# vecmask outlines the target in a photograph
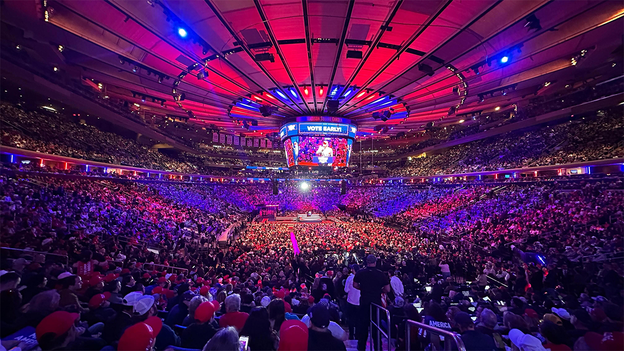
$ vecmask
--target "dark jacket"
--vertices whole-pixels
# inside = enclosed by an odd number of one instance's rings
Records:
[[[323,332],[316,331],[312,329],[309,329],[308,340],[308,351],[322,350],[325,351],[339,351],[341,350],[346,351],[346,348],[344,342],[332,336],[331,332],[327,330]]]
[[[202,323],[194,323],[190,325],[182,332],[181,339],[181,346],[184,348],[198,349],[202,349],[210,338],[216,334],[217,330],[209,322],[201,324]]]
[[[183,324],[185,318],[188,314],[188,307],[184,303],[180,303],[173,307],[167,316],[165,320],[165,324],[169,325],[171,327],[175,326],[176,324],[181,325]]]
[[[118,342],[126,328],[134,324],[134,322],[129,314],[125,312],[119,312],[116,316],[110,323],[106,323],[104,330],[102,334],[102,339],[104,339],[108,344],[112,344]]]

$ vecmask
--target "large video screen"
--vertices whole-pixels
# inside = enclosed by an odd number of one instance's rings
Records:
[[[287,139],[284,143],[288,166],[298,165],[305,166],[347,167],[351,151],[352,143],[351,139],[336,137],[304,136],[297,136]]]

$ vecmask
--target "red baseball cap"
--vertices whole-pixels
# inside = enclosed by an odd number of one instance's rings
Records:
[[[118,278],[119,276],[119,274],[109,273],[104,277],[104,281],[108,283]]]
[[[154,336],[157,336],[161,330],[163,325],[162,321],[159,317],[155,316],[151,316],[144,321],[144,323],[148,324],[152,328],[154,332]]]
[[[152,289],[152,294],[159,294],[163,292],[163,288],[159,286],[157,286]]]
[[[142,322],[133,325],[126,329],[119,341],[117,349],[119,351],[126,351],[149,350],[153,347],[157,335],[152,327],[148,323]]]
[[[208,286],[202,286],[200,289],[200,295],[205,296],[209,291],[209,290]]]
[[[215,311],[219,311],[220,309],[220,303],[216,300],[214,300],[211,302],[213,306]]]
[[[308,329],[306,325],[302,322],[298,320],[287,320],[282,323],[280,330],[280,340],[278,348],[278,351],[302,350],[306,350],[308,345]]]
[[[100,283],[104,281],[102,277],[98,275],[94,275],[96,276],[92,276],[89,280],[89,285],[92,286],[98,285]]]
[[[167,281],[168,280],[164,277],[160,277],[158,280],[158,283],[166,283]]]
[[[204,302],[199,305],[195,311],[195,313],[194,318],[202,323],[204,323],[210,320],[213,316],[215,312],[215,310],[214,305],[210,302]]]
[[[145,272],[142,276],[143,279],[147,279],[151,278],[151,275],[150,274],[146,272],[146,274]]]
[[[587,332],[584,337],[585,341],[589,347],[593,350],[599,350],[612,351],[620,350],[624,349],[624,333],[620,332],[608,332],[601,334],[594,332]]]
[[[533,318],[538,319],[539,317],[538,313],[535,310],[528,308],[524,310],[526,311],[525,312],[524,315],[530,318]]]
[[[121,272],[122,276],[124,274],[128,274],[130,273],[130,269],[126,268],[124,268],[124,270],[123,268]]]
[[[56,311],[47,316],[37,325],[36,330],[36,336],[38,341],[45,335],[50,333],[54,334],[54,339],[68,332],[74,324],[77,319],[79,318],[79,314],[75,313],[71,313],[64,311]]]
[[[111,293],[109,292],[105,292],[101,294],[97,294],[92,297],[89,302],[89,307],[93,309],[96,309],[100,307],[106,301],[111,297]]]

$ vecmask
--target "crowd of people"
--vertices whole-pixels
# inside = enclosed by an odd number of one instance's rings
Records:
[[[624,141],[621,137],[624,132],[624,124],[620,110],[609,110],[593,117],[581,118],[553,126],[540,128],[530,131],[517,131],[494,137],[452,147],[439,153],[411,159],[404,165],[397,165],[390,173],[396,176],[413,176],[463,173],[560,164],[624,157]]]
[[[14,105],[2,104],[0,108],[0,120],[2,127],[0,142],[4,145],[58,155],[122,165],[195,174],[234,176],[295,178],[303,176],[299,172],[269,169],[265,170],[248,169],[247,166],[266,167],[286,167],[287,163],[283,153],[264,150],[213,149],[209,152],[200,150],[196,153],[182,152],[162,152],[117,134],[103,131],[89,125],[78,123],[61,114],[35,111],[26,111]],[[597,111],[594,115],[572,117],[569,121],[551,126],[536,127],[527,131],[515,131],[481,140],[462,144],[422,157],[390,161],[382,157],[370,162],[366,153],[365,165],[382,167],[390,176],[422,176],[451,174],[559,164],[624,157],[624,144],[620,136],[624,131],[620,108]],[[358,176],[358,154],[354,153],[352,157],[351,168],[321,176],[327,178]],[[422,146],[430,146],[430,138]],[[294,165],[294,158],[287,162]],[[289,143],[292,155],[294,150]]]
[[[35,334],[30,342],[45,350],[136,350],[178,347],[209,350],[224,349],[245,337],[250,350],[345,350],[349,339],[357,339],[357,350],[364,350],[368,333],[368,306],[373,303],[388,308],[391,324],[382,326],[392,337],[395,348],[406,348],[405,321],[409,319],[459,334],[467,350],[499,350],[514,346],[521,350],[600,350],[621,347],[623,293],[621,235],[624,229],[624,196],[621,179],[560,183],[533,183],[498,186],[437,186],[426,188],[396,184],[383,187],[350,187],[346,196],[338,193],[339,187],[314,186],[308,194],[290,186],[282,186],[280,195],[272,195],[270,184],[202,186],[164,182],[77,180],[55,175],[0,176],[0,210],[1,246],[24,251],[3,250],[0,280],[3,343],[11,346],[21,340],[23,350],[33,346],[14,335]],[[331,204],[365,208],[369,216],[313,223],[250,221],[257,204],[271,201],[295,211]],[[449,342],[431,332],[414,328],[410,348],[419,350]],[[217,243],[218,236],[232,224],[239,224],[226,245]]]

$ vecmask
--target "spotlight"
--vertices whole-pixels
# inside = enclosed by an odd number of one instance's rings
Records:
[[[187,30],[181,27],[179,28],[178,29],[178,33],[180,37],[185,38],[186,38],[188,34]]]
[[[137,73],[138,69],[139,70],[138,66],[134,66],[132,69],[133,73]]]
[[[495,107],[495,111],[499,111],[500,110],[500,106],[496,106],[498,107]]]
[[[300,188],[302,191],[306,191],[309,190],[310,186],[311,185],[307,182],[303,182],[301,183],[300,184]]]
[[[206,78],[207,74],[204,70],[200,70],[197,74],[197,79],[200,80],[204,80],[202,79]]]
[[[484,96],[483,94],[479,94],[478,96],[479,100],[480,103],[484,101],[485,99],[484,100]]]
[[[16,45],[16,49],[19,50],[21,50],[21,45],[17,44],[19,45]]]
[[[509,61],[509,57],[507,56],[503,56],[500,60],[500,62],[504,64],[508,62]]]
[[[54,72],[57,72],[59,70],[58,67],[53,67]]]
[[[179,102],[180,101],[184,101],[186,98],[185,92],[184,94],[183,92],[180,96]]]
[[[64,48],[64,46],[62,45],[58,45],[58,50],[59,52],[63,52]]]
[[[162,83],[163,79],[162,75],[161,77],[160,75],[158,78],[158,83]]]

